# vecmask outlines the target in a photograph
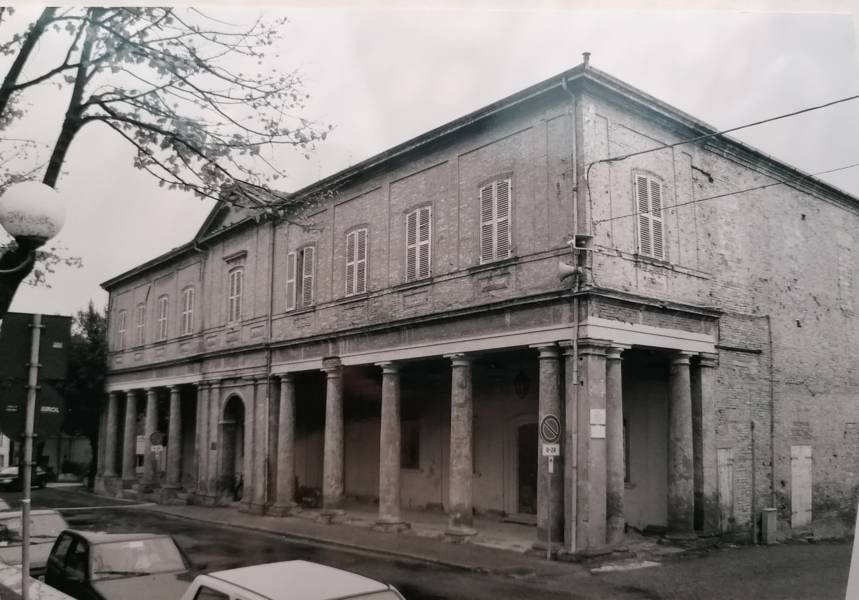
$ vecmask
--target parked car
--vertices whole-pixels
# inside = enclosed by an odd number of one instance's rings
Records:
[[[35,578],[44,575],[48,556],[57,537],[68,525],[61,514],[53,510],[32,510],[30,514],[30,575]],[[23,539],[22,522],[22,515],[20,511],[6,511],[0,513],[0,561],[7,564],[20,564],[22,559],[21,548]]]
[[[61,532],[50,552],[45,578],[47,584],[78,600],[154,600],[179,598],[192,579],[191,564],[170,535],[145,533],[112,533],[81,531],[68,529]]]
[[[18,466],[8,466],[0,470],[0,489],[9,490],[19,490],[23,489],[23,480],[19,478],[19,470]],[[46,471],[40,467],[34,467],[31,478],[31,487],[43,488],[47,485],[48,479],[48,475]]]
[[[398,591],[390,585],[353,573],[328,566],[299,560],[257,565],[198,575],[186,590],[180,600],[337,600],[347,598],[351,600],[404,600]]]

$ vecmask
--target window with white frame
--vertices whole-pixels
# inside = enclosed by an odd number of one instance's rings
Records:
[[[136,336],[135,340],[137,345],[143,345],[145,340],[145,332],[146,310],[145,303],[139,303],[137,307]]]
[[[290,252],[287,256],[286,283],[286,310],[291,310],[312,306],[314,300],[315,246],[308,246],[294,252]]]
[[[127,328],[127,310],[123,310],[118,313],[117,320],[117,349],[122,351],[125,347],[125,339]]]
[[[512,182],[510,177],[496,180],[480,188],[479,194],[480,208],[480,264],[510,258],[512,249],[510,224],[512,204]]]
[[[346,254],[345,295],[348,296],[365,293],[367,289],[367,229],[363,228],[348,233],[346,241]]]
[[[157,322],[158,330],[158,340],[162,341],[167,339],[168,327],[169,297],[166,295],[162,295],[158,301],[158,318]]]
[[[235,268],[229,272],[228,282],[229,286],[228,293],[228,323],[236,323],[241,320],[242,312],[243,276],[243,268]]]
[[[658,179],[642,174],[635,174],[635,194],[638,234],[638,250],[639,254],[658,259],[665,259],[664,236],[664,224],[662,212],[663,185]]]
[[[406,220],[406,258],[405,281],[409,282],[430,277],[431,273],[431,207],[425,206],[408,213]]]
[[[195,291],[193,287],[188,287],[183,292],[182,316],[181,327],[181,331],[183,335],[191,334],[193,330]]]

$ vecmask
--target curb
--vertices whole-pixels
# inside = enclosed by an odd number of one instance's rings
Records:
[[[227,523],[220,521],[179,514],[155,508],[151,506],[140,506],[140,510],[171,516],[176,518],[262,533],[279,536],[289,539],[310,543],[315,545],[346,549],[366,554],[373,554],[385,557],[395,557],[403,559],[476,573],[495,575],[503,574],[481,567],[437,559],[410,553],[379,549],[346,542],[327,539],[322,539],[303,534],[288,532],[276,531],[266,528],[243,524]]]

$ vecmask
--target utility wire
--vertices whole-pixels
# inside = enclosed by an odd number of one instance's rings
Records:
[[[795,179],[790,181],[777,181],[762,185],[697,199],[662,207],[661,211],[707,201],[760,190],[779,185],[789,185],[813,177],[845,170],[852,168],[859,167],[859,162],[810,174]],[[595,226],[607,222],[625,218],[634,217],[643,213],[640,211],[627,214],[593,221]]]
[[[615,162],[656,151],[670,148],[695,142],[751,127],[798,115],[817,110],[859,98],[859,94],[843,98],[818,105],[783,114],[716,132],[695,137],[668,144],[619,156],[597,160],[590,163],[589,167],[596,164],[607,162]]]

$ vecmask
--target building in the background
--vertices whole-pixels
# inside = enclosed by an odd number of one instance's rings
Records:
[[[4,435],[0,434],[0,468],[6,467],[10,464],[11,442],[9,438]]]
[[[567,549],[594,550],[621,540],[626,526],[687,536],[699,532],[750,535],[764,507],[776,507],[782,534],[851,520],[859,467],[859,407],[854,353],[859,335],[856,255],[859,201],[723,135],[692,117],[584,63],[325,179],[280,202],[240,187],[229,190],[192,241],[104,283],[110,294],[109,400],[103,415],[99,485],[120,494],[160,487],[165,497],[186,492],[202,503],[228,501],[240,495],[243,510],[284,515],[297,499],[316,488],[329,514],[353,501],[378,501],[380,523],[400,528],[403,507],[446,510],[452,536],[470,535],[475,512],[534,524],[535,542],[563,539]],[[562,445],[551,475],[539,441],[541,435]],[[137,476],[137,418],[145,420],[144,474]],[[302,227],[296,206],[310,198],[312,227]],[[148,448],[167,454],[163,473]]]

